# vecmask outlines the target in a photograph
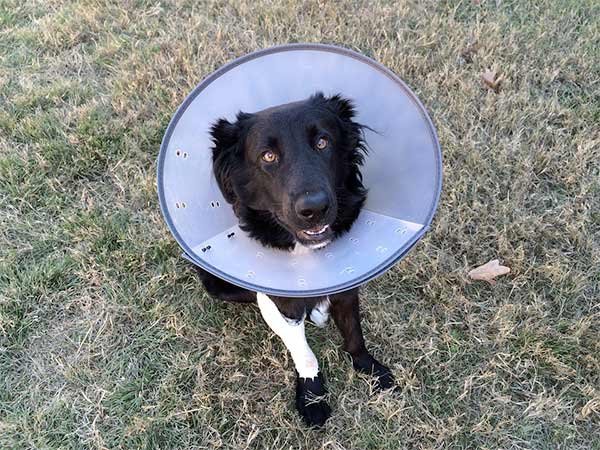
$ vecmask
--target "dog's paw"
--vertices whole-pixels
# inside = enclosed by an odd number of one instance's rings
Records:
[[[353,366],[358,372],[373,376],[375,379],[375,391],[381,391],[396,388],[395,379],[389,368],[383,365],[373,358],[369,353],[360,357],[353,358]]]
[[[302,419],[308,426],[318,428],[322,427],[330,416],[331,414],[331,409],[327,403],[323,400],[315,401],[317,400],[310,400],[306,402],[297,401],[297,409]]]
[[[375,387],[377,391],[387,390],[391,389],[395,391],[397,387],[396,385],[394,376],[388,368],[378,363],[379,366],[374,373],[376,380]]]
[[[326,391],[322,376],[320,373],[314,379],[297,377],[296,390],[296,408],[301,417],[306,424],[312,427],[322,427],[331,414],[331,409],[324,398]]]

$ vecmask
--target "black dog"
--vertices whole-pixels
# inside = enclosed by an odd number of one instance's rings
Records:
[[[253,114],[239,113],[235,124],[221,118],[212,126],[213,147],[213,170],[224,197],[232,206],[239,220],[241,228],[264,245],[293,252],[321,248],[351,228],[366,198],[360,170],[365,152],[361,126],[353,121],[355,111],[351,102],[339,96],[325,97],[318,93],[308,99],[267,109]],[[305,341],[304,320],[307,316],[318,325],[323,325],[330,313],[343,337],[345,350],[350,354],[355,370],[375,376],[379,389],[392,388],[394,380],[389,370],[373,358],[366,349],[360,324],[358,288],[326,297],[297,299],[269,296],[240,288],[197,269],[208,293],[225,301],[257,302],[266,322],[281,337],[292,356],[297,370],[296,407],[305,422],[312,426],[321,426],[330,415],[330,408],[322,397],[326,391],[316,358]]]

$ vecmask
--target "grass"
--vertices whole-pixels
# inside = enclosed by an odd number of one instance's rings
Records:
[[[149,2],[0,0],[0,449],[110,449],[255,448],[389,449],[408,448],[600,449],[600,20],[600,7],[595,0],[342,2],[208,1]],[[445,160],[445,187],[432,231],[402,263],[363,289],[364,329],[372,351],[395,370],[400,395],[370,395],[368,380],[353,373],[335,329],[310,330],[310,341],[328,378],[334,415],[323,431],[306,430],[293,410],[293,367],[280,342],[267,330],[255,308],[221,304],[208,299],[161,220],[155,189],[155,160],[167,121],[188,92],[204,77],[224,63],[253,49],[290,42],[332,42],[363,52],[391,68],[415,90],[429,110],[438,129]],[[466,271],[497,256],[513,270],[494,287],[466,281]],[[507,77],[497,94],[483,86],[479,75],[492,66]]]

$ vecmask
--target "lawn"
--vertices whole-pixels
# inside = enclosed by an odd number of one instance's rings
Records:
[[[245,449],[432,449],[436,448],[524,449],[600,449],[600,3],[594,0],[353,1],[120,1],[0,0],[0,449]],[[426,105],[437,128],[444,155],[444,190],[432,229],[406,259],[362,290],[365,335],[373,354],[394,369],[399,394],[372,394],[368,379],[353,372],[335,327],[309,329],[309,340],[328,379],[333,416],[321,432],[304,428],[293,408],[293,364],[279,340],[265,327],[256,307],[221,304],[207,297],[162,220],[156,195],[155,166],[161,139],[170,118],[189,91],[215,68],[251,50],[291,42],[325,42],[349,47],[382,62],[407,82]],[[467,271],[497,257],[513,270],[494,285],[467,280]],[[489,67],[504,76],[497,92],[484,85],[480,75]]]

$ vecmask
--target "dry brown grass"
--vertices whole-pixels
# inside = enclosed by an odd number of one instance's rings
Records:
[[[600,7],[595,0],[480,1],[325,2],[217,1],[192,2],[0,0],[0,448],[287,448],[360,449],[435,448],[600,448],[600,135]],[[414,89],[432,114],[445,156],[445,188],[433,229],[407,259],[363,290],[366,337],[375,354],[394,368],[401,394],[371,396],[367,379],[355,375],[341,350],[336,331],[311,329],[310,340],[328,377],[334,415],[323,432],[305,430],[292,408],[292,366],[279,341],[265,328],[255,309],[219,304],[209,300],[182,259],[160,216],[154,185],[155,158],[167,121],[187,93],[208,73],[236,56],[266,46],[299,41],[335,43],[363,52],[391,68]],[[467,270],[498,256],[514,271],[494,286],[466,281]],[[506,76],[498,94],[484,87],[479,76],[490,66]]]

